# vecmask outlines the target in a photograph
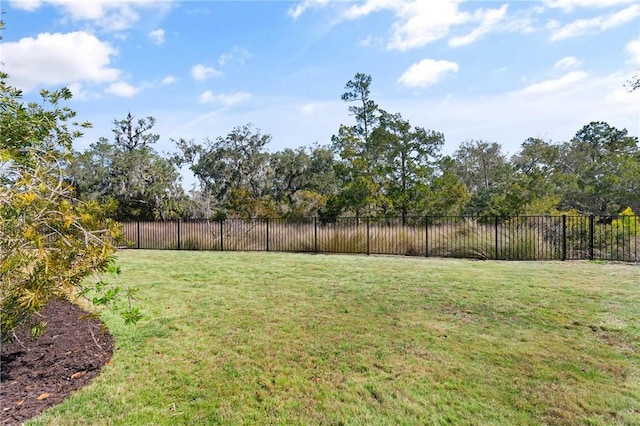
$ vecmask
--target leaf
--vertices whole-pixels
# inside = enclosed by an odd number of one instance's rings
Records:
[[[124,312],[121,313],[124,319],[125,325],[137,324],[136,323],[143,317],[138,308],[132,308],[131,310]]]
[[[110,262],[108,268],[108,273],[114,275],[119,275],[121,272],[121,267],[118,265],[114,263]]]
[[[47,323],[44,321],[40,321],[31,327],[30,334],[31,339],[33,340],[44,333],[46,330]]]

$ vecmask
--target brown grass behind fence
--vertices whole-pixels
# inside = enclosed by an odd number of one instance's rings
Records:
[[[606,224],[598,224],[594,229],[593,239],[589,238],[589,218],[572,218],[563,228],[562,217],[519,217],[500,223],[482,222],[474,218],[447,218],[439,223],[431,224],[402,225],[397,222],[368,224],[363,221],[347,220],[336,223],[324,224],[314,221],[290,223],[280,220],[250,220],[230,219],[223,222],[207,221],[184,221],[132,222],[122,223],[127,248],[171,250],[205,250],[260,251],[374,254],[516,260],[539,260],[586,259],[593,253],[595,259],[618,260],[637,262],[640,245],[640,230],[617,230]]]

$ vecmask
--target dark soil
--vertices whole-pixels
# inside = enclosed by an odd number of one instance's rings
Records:
[[[88,385],[99,373],[102,367],[110,360],[113,349],[113,338],[103,328],[102,323],[77,306],[67,301],[54,300],[41,311],[47,326],[45,333],[32,342],[28,330],[19,330],[16,334],[17,338],[14,342],[1,345],[0,352],[0,425],[18,425],[36,416],[49,407],[59,403],[76,390]]]

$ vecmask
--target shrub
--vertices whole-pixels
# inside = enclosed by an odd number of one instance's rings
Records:
[[[71,197],[72,189],[65,180],[64,165],[71,161],[71,143],[81,132],[69,130],[67,122],[76,114],[66,107],[59,107],[60,101],[69,99],[72,95],[67,88],[52,92],[42,91],[43,105],[32,103],[25,105],[20,102],[21,92],[6,83],[7,74],[0,74],[0,341],[11,340],[17,327],[23,324],[30,325],[34,337],[43,331],[45,323],[34,321],[34,315],[54,297],[66,297],[74,293],[87,297],[94,290],[93,302],[98,305],[114,305],[121,290],[121,286],[109,285],[99,278],[91,286],[84,278],[109,271],[117,274],[118,268],[113,264],[114,243],[118,237],[119,226],[105,217],[102,207],[95,203],[79,203]],[[141,315],[130,303],[124,314],[126,322],[136,322]],[[125,290],[130,298],[134,290]]]

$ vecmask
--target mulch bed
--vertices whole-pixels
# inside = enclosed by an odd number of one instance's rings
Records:
[[[76,390],[88,385],[99,373],[102,367],[110,360],[113,350],[113,338],[103,330],[103,325],[98,319],[88,316],[87,312],[67,301],[53,300],[41,312],[48,325],[44,334],[32,342],[28,330],[19,330],[16,334],[18,339],[10,344],[2,344],[0,351],[0,425],[18,425],[36,416],[49,407],[59,403]]]

